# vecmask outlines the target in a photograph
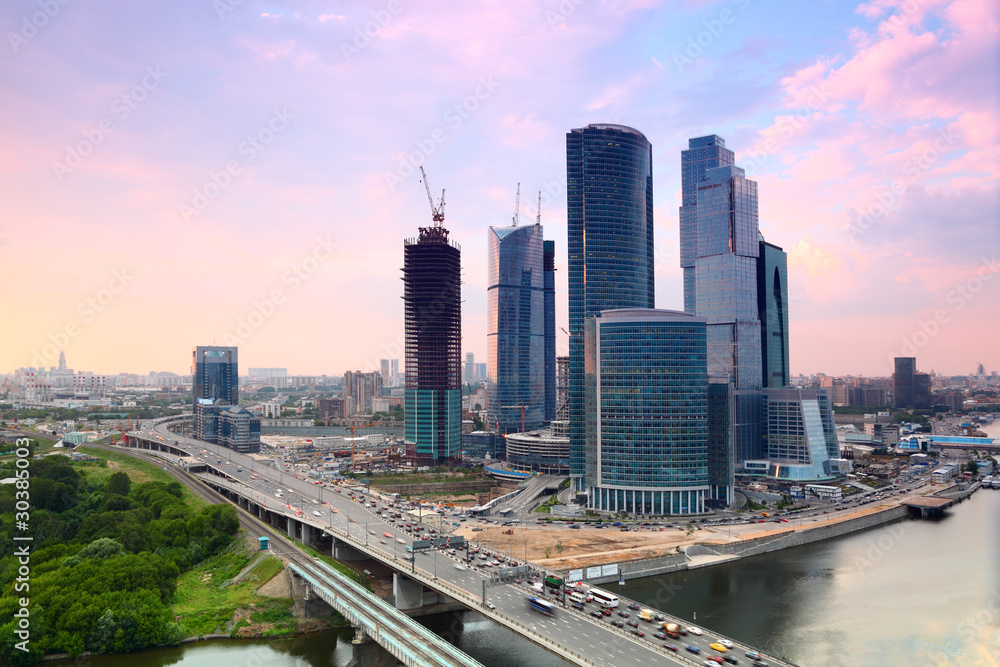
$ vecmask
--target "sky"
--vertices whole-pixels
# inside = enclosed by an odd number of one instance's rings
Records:
[[[689,138],[718,133],[759,187],[760,231],[788,253],[791,373],[889,375],[893,356],[916,356],[919,370],[953,374],[1000,369],[1000,5],[993,0],[764,1],[760,0],[499,0],[489,2],[176,0],[169,2],[6,0],[0,10],[0,269],[7,305],[0,349],[0,372],[55,363],[62,348],[71,367],[101,373],[190,372],[191,349],[198,344],[237,344],[241,367],[285,367],[295,375],[376,369],[380,358],[403,358],[402,242],[430,223],[430,208],[418,168],[423,165],[436,199],[445,189],[446,226],[463,250],[463,350],[486,362],[486,252],[488,227],[510,225],[520,182],[522,223],[535,220],[541,191],[541,222],[557,253],[557,327],[566,327],[565,132],[592,123],[620,123],[640,129],[653,145],[656,307],[683,309],[679,254],[680,155]],[[565,355],[568,341],[560,332],[556,349]]]

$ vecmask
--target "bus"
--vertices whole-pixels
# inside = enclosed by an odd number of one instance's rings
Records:
[[[585,594],[578,592],[571,592],[569,596],[570,601],[574,603],[579,603],[581,604],[589,601],[587,596]]]
[[[619,606],[619,598],[616,596],[600,589],[593,588],[588,591],[588,593],[591,597],[602,606],[610,607],[614,608]]]
[[[505,517],[509,515],[513,512],[513,508],[507,508],[502,510],[501,511],[500,509],[499,514],[501,517]]]
[[[552,617],[555,615],[555,606],[552,604],[533,596],[527,596],[527,603],[529,607],[545,615]]]

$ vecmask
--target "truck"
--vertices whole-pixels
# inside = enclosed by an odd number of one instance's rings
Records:
[[[652,622],[656,613],[654,610],[646,608],[640,610],[639,615],[640,619],[647,622]]]
[[[544,580],[545,584],[551,588],[557,589],[561,587],[563,583],[563,579],[558,577],[550,576],[546,576]]]
[[[673,638],[676,639],[680,637],[680,627],[678,624],[671,622],[665,622],[662,627],[664,633]]]

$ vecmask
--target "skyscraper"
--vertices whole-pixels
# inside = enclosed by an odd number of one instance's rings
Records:
[[[404,264],[403,268],[405,337],[405,419],[404,440],[408,458],[414,462],[440,464],[460,454],[461,444],[461,282],[460,247],[448,239],[448,231],[438,223],[431,227],[420,228],[418,237],[404,241]]]
[[[641,132],[627,126],[608,124],[593,124],[568,132],[567,137],[567,195],[570,377],[570,473],[579,490],[587,483],[584,477],[584,322],[605,310],[619,308],[652,308],[654,304],[654,262],[652,169],[651,144]]]
[[[758,316],[761,323],[761,344],[763,375],[763,387],[781,387],[790,385],[788,319],[787,257],[781,248],[767,242],[761,237],[759,243],[758,272]]]
[[[490,227],[488,232],[487,327],[487,409],[490,423],[497,424],[501,434],[539,428],[545,420],[546,379],[544,243],[542,225]]]
[[[895,357],[894,362],[893,387],[894,397],[894,407],[899,408],[913,407],[915,403],[914,378],[916,371],[916,362],[915,357]]]
[[[228,405],[238,405],[238,358],[237,347],[197,346],[193,352],[192,372],[193,376],[193,401],[196,405],[199,400],[216,400]]]
[[[472,383],[475,379],[475,360],[474,353],[471,352],[466,354],[463,373],[463,383]]]
[[[643,309],[610,309],[585,321],[585,413],[586,481],[591,509],[640,515],[688,514],[703,512],[709,496],[708,389],[705,318],[678,311]]]
[[[708,352],[708,371],[710,375],[727,377],[733,388],[732,419],[736,463],[764,457],[763,424],[763,388],[762,332],[758,302],[758,259],[761,248],[758,226],[757,183],[746,178],[744,170],[733,165],[733,154],[719,137],[712,135],[689,140],[689,149],[682,152],[682,205],[680,209],[681,266],[684,270],[685,311],[707,318]]]
[[[766,389],[767,424],[766,432],[768,458],[770,463],[769,475],[776,478],[795,481],[811,481],[833,477],[840,473],[839,445],[837,439],[831,402],[827,389],[800,389],[786,387]]]
[[[391,380],[390,359],[380,359],[380,373],[382,381],[382,386],[386,387],[391,386]]]
[[[544,241],[543,259],[544,283],[544,376],[545,398],[544,420],[549,423],[556,418],[556,332],[555,317],[556,313],[555,296],[555,248],[554,241]]]

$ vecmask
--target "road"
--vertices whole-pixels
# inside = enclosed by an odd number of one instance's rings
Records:
[[[477,599],[481,598],[484,579],[489,578],[492,568],[466,566],[461,563],[471,554],[453,555],[437,550],[417,554],[415,563],[403,562],[406,547],[427,528],[405,526],[406,519],[385,519],[386,509],[403,512],[402,502],[390,507],[391,500],[376,493],[368,494],[358,489],[351,499],[349,486],[324,487],[257,463],[250,458],[221,447],[172,433],[165,424],[145,425],[137,433],[148,439],[183,450],[252,490],[257,500],[271,509],[283,510],[311,523],[322,525],[335,534],[345,532],[356,539],[364,537],[369,548],[381,552],[385,561],[401,570],[415,566],[431,576],[458,588]],[[481,614],[502,616],[572,650],[584,648],[588,659],[602,665],[701,664],[702,658],[695,662],[685,654],[673,654],[660,641],[634,637],[611,625],[612,616],[597,619],[572,609],[561,609],[552,620],[528,609],[524,601],[528,591],[513,584],[489,589],[488,599],[496,598],[496,610],[481,609]],[[708,646],[717,636],[707,633],[701,637],[690,636],[685,639],[704,653],[715,654]],[[754,649],[736,643],[736,652],[741,653]],[[769,664],[788,664],[768,657]],[[633,601],[622,599],[623,606]],[[680,619],[669,619],[682,624]]]

